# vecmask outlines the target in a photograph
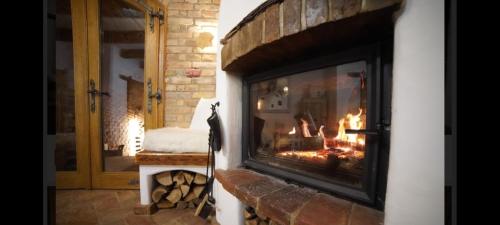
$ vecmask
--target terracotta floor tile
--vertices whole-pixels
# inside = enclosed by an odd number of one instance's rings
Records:
[[[124,223],[126,218],[128,215],[132,215],[134,213],[130,210],[125,208],[120,208],[116,209],[108,210],[104,212],[97,212],[98,219],[101,224],[105,224],[121,222]]]
[[[128,225],[156,225],[151,218],[151,216],[141,215],[132,215],[134,214],[127,216],[126,221]]]
[[[93,203],[95,210],[101,212],[114,209],[118,209],[122,207],[121,206],[116,196],[107,196],[103,198],[95,201]]]
[[[97,225],[127,225],[125,221],[123,220],[119,220],[121,221],[117,221],[109,223],[100,223]]]
[[[116,193],[120,202],[124,202],[132,200],[138,200],[139,198],[139,192],[134,190],[126,190],[122,191],[116,191]]]
[[[157,223],[157,225],[166,225],[175,224],[174,221],[187,213],[192,213],[194,216],[194,210],[190,209],[181,210],[179,209],[160,209],[159,211],[152,215],[152,217],[153,221]]]
[[[56,190],[56,224],[59,225],[174,225],[185,224],[180,222],[180,218],[184,217],[191,221],[189,217],[194,215],[194,209],[186,209],[182,210],[176,209],[162,209],[152,215],[140,216],[134,214],[134,208],[140,199],[138,190]],[[197,219],[192,221],[198,223]]]

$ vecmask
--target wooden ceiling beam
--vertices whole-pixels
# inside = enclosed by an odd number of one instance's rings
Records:
[[[103,39],[104,43],[144,43],[144,31],[105,31]],[[62,28],[58,28],[56,32],[56,40],[61,41],[72,41],[72,30],[70,29]]]
[[[144,43],[145,39],[145,36],[144,31],[109,31],[104,33],[104,40],[102,40],[106,43]]]
[[[131,0],[104,0],[102,3],[100,15],[104,17],[121,17],[140,18],[145,18],[144,11],[145,13],[144,7],[140,5],[137,1]],[[71,15],[71,7],[70,0],[56,0],[56,14],[63,15]],[[124,9],[132,9],[143,13],[141,14],[134,15],[132,14],[127,14],[122,11]]]
[[[120,52],[120,57],[124,58],[133,59],[143,59],[144,57],[144,49],[121,49]]]

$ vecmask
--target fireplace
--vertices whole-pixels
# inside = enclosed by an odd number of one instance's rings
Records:
[[[267,71],[250,74],[243,77],[243,129],[242,144],[244,165],[257,171],[282,178],[289,182],[314,188],[329,193],[347,198],[382,210],[384,204],[389,146],[390,109],[392,49],[392,40],[388,40],[314,57],[294,63],[285,64]]]
[[[244,1],[221,1],[218,36],[222,37],[217,75],[217,97],[221,103],[220,113],[223,138],[223,148],[216,156],[216,174],[222,175],[215,179],[216,201],[220,209],[217,213],[217,220],[223,225],[243,224],[244,208],[250,206],[273,220],[281,218],[290,221],[282,224],[384,224],[389,225],[412,224],[440,224],[443,220],[443,146],[443,120],[444,44],[444,3],[437,1],[385,1],[373,0],[343,1],[327,0],[316,1],[284,0],[263,9],[259,7],[262,1],[248,0]],[[256,141],[251,139],[250,127],[254,121],[249,119],[253,113],[250,98],[250,84],[360,60],[356,58],[344,61],[340,60],[354,48],[383,40],[376,60],[377,74],[369,74],[367,69],[366,129],[375,129],[378,122],[389,126],[381,126],[380,135],[368,135],[365,139],[365,163],[372,151],[378,155],[369,168],[372,173],[362,177],[370,177],[363,188],[357,188],[333,179],[322,179],[287,165],[281,167],[276,156],[272,165],[255,157],[249,144]],[[330,62],[324,67],[319,59],[308,68],[293,70],[294,65],[324,56],[320,51],[336,55],[339,62]],[[381,213],[383,220],[369,219],[355,220],[356,215],[368,216],[375,215],[374,211]],[[283,183],[283,178],[293,183],[300,183],[304,188],[289,184],[279,190],[276,183]],[[290,128],[300,132],[295,119],[283,133],[290,132]],[[301,194],[301,190],[312,190],[326,193],[317,193],[313,196]],[[344,201],[338,198],[341,194],[345,198],[357,201]],[[379,79],[375,83],[380,86],[369,84],[371,79]],[[375,114],[376,121],[370,118],[370,113]],[[261,100],[261,109],[268,111]],[[337,202],[348,202],[340,207]],[[316,10],[327,6],[329,10]],[[317,3],[327,3],[319,8]],[[251,11],[257,8],[262,9],[258,12]],[[241,15],[250,15],[241,20]],[[371,141],[377,148],[370,147]],[[239,168],[243,163],[247,168]],[[361,208],[369,210],[356,211]]]

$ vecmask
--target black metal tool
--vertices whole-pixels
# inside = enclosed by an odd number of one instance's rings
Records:
[[[214,180],[215,158],[215,151],[221,151],[221,140],[220,125],[217,112],[215,108],[221,104],[218,102],[211,105],[212,115],[206,120],[210,127],[208,145],[208,151],[207,158],[208,156],[206,172],[207,181],[204,189],[201,194],[204,196],[202,203],[198,207],[195,213],[195,216],[199,216],[205,219],[211,214],[215,211],[215,200],[213,197],[213,184]],[[208,171],[210,166],[210,176]]]

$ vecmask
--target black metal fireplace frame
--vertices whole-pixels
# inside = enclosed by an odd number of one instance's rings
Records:
[[[243,77],[242,144],[242,157],[243,165],[251,169],[267,174],[282,178],[293,183],[311,187],[335,195],[341,196],[360,203],[383,210],[385,195],[389,147],[389,143],[391,78],[391,73],[383,69],[384,61],[392,61],[392,57],[384,57],[385,53],[392,50],[392,44],[390,49],[380,42],[351,49],[326,56],[322,56],[262,72],[253,74],[248,74]],[[250,97],[250,85],[257,82],[322,68],[353,62],[362,60],[367,62],[367,119],[366,130],[378,130],[378,136],[366,135],[366,145],[367,149],[364,162],[363,187],[359,189],[338,182],[322,180],[288,169],[265,164],[255,159],[251,154],[253,142],[250,138],[253,134],[252,124],[250,117],[251,104]],[[380,155],[381,149],[385,154]]]

